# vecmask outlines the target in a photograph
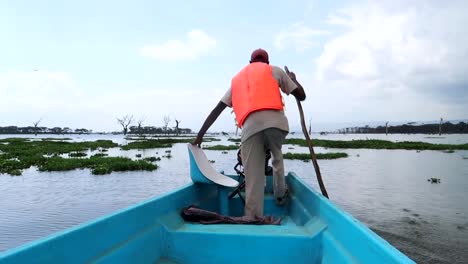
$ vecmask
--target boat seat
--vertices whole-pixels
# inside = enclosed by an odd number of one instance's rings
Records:
[[[225,187],[230,187],[234,188],[238,186],[239,182],[227,176],[220,173],[214,169],[211,165],[202,149],[200,147],[193,145],[189,143],[188,146],[190,161],[190,175],[193,182],[197,183],[210,184],[214,184]]]

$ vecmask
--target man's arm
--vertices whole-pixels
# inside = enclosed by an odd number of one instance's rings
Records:
[[[291,79],[297,86],[297,88],[292,91],[291,94],[293,94],[299,101],[303,101],[306,99],[306,95],[304,90],[301,84],[297,81],[296,76],[294,72],[290,72],[287,66],[284,67],[287,74]]]
[[[198,134],[194,142],[191,143],[194,145],[198,145],[199,147],[201,143],[204,136],[206,132],[216,120],[223,111],[227,106],[226,104],[221,101],[220,101],[207,117]]]

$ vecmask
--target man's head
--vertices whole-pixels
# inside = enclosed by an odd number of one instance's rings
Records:
[[[261,62],[269,64],[269,61],[268,54],[265,50],[261,49],[257,49],[251,54],[251,58],[250,63],[257,62]]]

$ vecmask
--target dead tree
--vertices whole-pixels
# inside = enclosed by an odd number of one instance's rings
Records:
[[[441,136],[442,128],[443,118],[440,118],[439,131],[439,136]]]
[[[37,136],[38,130],[38,126],[42,119],[41,117],[41,119],[37,120],[39,121],[33,122],[34,126],[34,130],[35,136]]]
[[[146,117],[142,116],[137,122],[138,127],[137,125],[137,127],[139,136],[142,136],[143,132],[142,134],[142,127],[143,123],[146,119]]]
[[[133,122],[133,115],[126,115],[121,118],[117,118],[118,123],[122,126],[123,130],[123,134],[125,135],[127,134],[129,125]]]
[[[175,118],[176,125],[175,129],[176,131],[176,135],[179,136],[179,125],[181,121],[176,119]]]
[[[165,117],[164,115],[163,122],[164,126],[163,126],[165,134],[167,135],[167,131],[170,121],[171,121],[170,116],[166,115]]]
[[[311,118],[309,121],[309,135],[311,135]]]
[[[388,135],[388,122],[389,124],[388,120],[385,125],[386,126],[386,130],[384,131],[386,131],[386,135]]]

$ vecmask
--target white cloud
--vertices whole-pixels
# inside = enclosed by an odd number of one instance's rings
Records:
[[[465,72],[468,67],[468,28],[463,26],[468,23],[468,18],[463,11],[468,7],[465,2],[453,2],[441,5],[433,1],[425,1],[405,2],[401,1],[397,4],[388,2],[376,2],[362,6],[341,10],[330,15],[327,20],[330,25],[338,27],[340,32],[324,43],[323,51],[317,59],[314,85],[326,88],[331,100],[342,99],[344,105],[354,117],[401,120],[409,117],[417,119],[434,119],[441,115],[454,118],[465,118],[468,111],[468,77]]]
[[[274,38],[274,46],[278,49],[283,49],[291,46],[298,52],[302,52],[312,47],[317,44],[315,39],[319,36],[327,35],[329,32],[322,30],[315,30],[310,28],[306,26],[301,23],[297,23],[284,30],[277,34]]]
[[[156,45],[147,45],[143,47],[140,51],[142,55],[148,57],[161,60],[191,60],[197,58],[210,52],[216,47],[217,43],[216,39],[210,36],[206,33],[201,30],[194,29],[188,33],[185,40],[170,40],[162,44]]]

